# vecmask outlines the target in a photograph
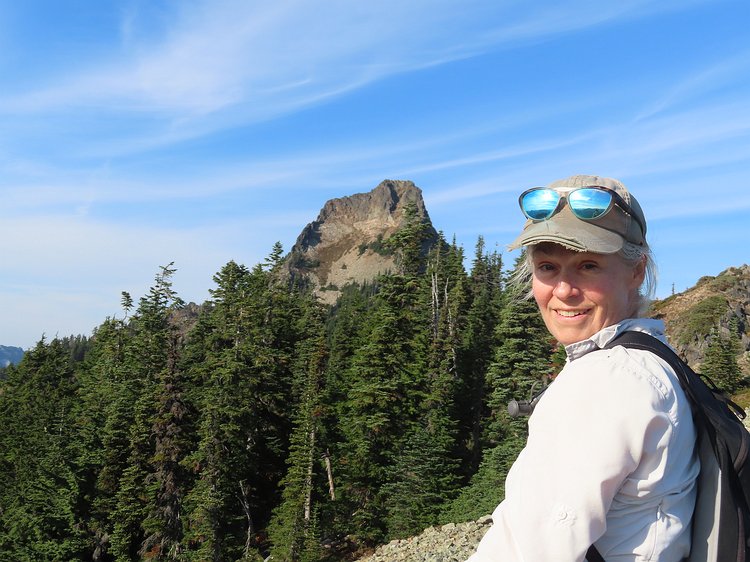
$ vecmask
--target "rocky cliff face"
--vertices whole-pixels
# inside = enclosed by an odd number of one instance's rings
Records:
[[[350,283],[362,283],[370,281],[379,274],[395,269],[395,257],[384,244],[404,223],[406,207],[411,204],[415,206],[417,214],[430,227],[430,238],[424,250],[437,240],[437,234],[431,224],[424,203],[421,190],[409,181],[385,180],[371,191],[328,201],[322,209],[317,219],[305,227],[285,260],[285,270],[296,281],[312,288],[323,302],[331,304],[339,297],[341,288]]]
[[[728,269],[716,276],[707,276],[700,279],[694,287],[663,300],[655,302],[652,308],[652,315],[665,321],[670,342],[684,359],[696,370],[700,370],[700,363],[707,347],[712,329],[718,328],[719,332],[728,335],[731,329],[736,332],[740,340],[742,349],[738,359],[744,374],[750,377],[750,264]]]

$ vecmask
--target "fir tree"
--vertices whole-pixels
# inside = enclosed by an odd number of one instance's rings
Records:
[[[198,478],[186,501],[189,525],[190,557],[196,560],[219,560],[249,558],[261,547],[259,537],[278,498],[277,485],[282,476],[291,423],[292,383],[291,365],[298,336],[299,301],[296,296],[276,280],[274,266],[269,270],[257,265],[252,271],[231,261],[215,276],[216,288],[212,290],[212,307],[192,336],[188,351],[192,365],[190,376],[195,385],[194,396],[200,415],[198,448],[188,461]]]
[[[701,372],[708,377],[723,390],[729,393],[735,392],[740,386],[742,379],[742,373],[738,363],[737,357],[740,350],[740,345],[736,319],[730,323],[728,334],[714,328],[708,338],[708,344],[700,368]]]
[[[84,525],[92,543],[92,559],[105,560],[110,546],[109,540],[113,530],[112,512],[115,506],[119,481],[127,465],[130,429],[132,421],[132,409],[135,397],[128,392],[129,388],[125,383],[124,347],[129,336],[127,325],[124,320],[109,318],[96,329],[91,340],[91,348],[82,364],[78,366],[80,384],[77,401],[74,407],[75,425],[78,437],[75,441],[77,452],[77,468],[85,495],[84,502],[89,511]]]
[[[180,458],[188,453],[181,449],[174,437],[180,433],[181,407],[176,404],[180,390],[175,376],[176,354],[176,329],[170,321],[170,313],[184,305],[173,289],[171,278],[175,271],[171,264],[161,268],[147,296],[142,297],[131,325],[133,336],[125,350],[127,388],[134,399],[129,436],[128,459],[119,481],[114,508],[114,522],[112,538],[112,553],[119,558],[131,558],[145,556],[161,559],[174,559],[182,549],[182,534],[180,504],[187,484],[178,467]],[[176,415],[163,411],[174,406]]]
[[[43,340],[27,353],[19,366],[8,371],[8,377],[0,390],[0,420],[3,430],[0,434],[0,479],[4,483],[0,492],[0,550],[8,559],[22,561],[46,561],[80,559],[84,557],[88,546],[81,524],[83,514],[79,510],[81,494],[72,445],[75,439],[71,414],[77,383],[69,345],[56,338],[48,344]]]
[[[466,313],[466,326],[462,336],[462,353],[460,359],[462,377],[460,383],[457,408],[459,412],[460,434],[463,445],[464,475],[471,475],[477,471],[481,457],[483,445],[482,441],[483,421],[488,414],[486,410],[486,375],[495,353],[498,335],[496,329],[505,300],[504,285],[501,256],[497,253],[485,253],[484,239],[480,236],[476,245],[471,274],[468,280],[468,299],[470,304]]]
[[[396,260],[399,267],[399,273],[408,277],[416,275],[424,270],[426,248],[430,235],[430,224],[428,219],[420,217],[415,203],[411,202],[404,207],[404,220],[402,227],[386,241],[387,248],[396,253]]]
[[[283,490],[281,503],[274,511],[274,517],[269,527],[269,537],[273,545],[272,552],[273,559],[287,562],[319,559],[319,540],[316,514],[319,510],[315,504],[318,498],[316,490],[320,477],[320,461],[324,449],[321,443],[323,432],[321,421],[323,375],[325,370],[327,355],[321,311],[311,302],[307,307],[303,322],[306,336],[298,348],[299,379],[302,390],[291,439],[287,473],[281,483]]]
[[[415,388],[414,396],[422,396],[414,419],[403,438],[398,439],[399,451],[390,470],[388,482],[383,488],[383,494],[386,499],[388,537],[402,537],[437,523],[442,505],[454,495],[458,487],[457,428],[456,397],[459,387],[458,358],[461,352],[461,331],[464,325],[465,283],[466,276],[462,263],[462,254],[456,247],[445,244],[441,236],[429,257],[425,274],[422,278],[421,301],[430,304],[417,306],[430,311],[427,318],[416,316],[415,320],[427,321],[427,330],[415,330],[412,344],[415,348],[415,354],[427,353],[425,371],[420,377],[423,387]]]

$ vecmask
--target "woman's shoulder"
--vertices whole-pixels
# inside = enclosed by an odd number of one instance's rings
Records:
[[[552,386],[558,385],[557,394],[568,396],[580,396],[596,400],[614,410],[642,407],[649,410],[667,412],[676,419],[678,403],[682,396],[675,374],[667,363],[652,352],[620,346],[595,350],[567,364]]]

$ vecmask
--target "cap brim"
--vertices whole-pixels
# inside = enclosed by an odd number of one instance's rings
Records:
[[[508,247],[511,250],[526,246],[547,242],[559,244],[573,250],[607,254],[615,253],[622,249],[624,242],[623,237],[616,233],[606,230],[599,226],[577,218],[565,208],[550,220],[538,221],[527,221],[523,231]]]

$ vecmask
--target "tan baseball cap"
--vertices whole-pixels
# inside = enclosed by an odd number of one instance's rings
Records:
[[[602,217],[591,220],[583,220],[574,215],[566,202],[559,210],[546,220],[527,220],[521,233],[508,248],[513,249],[545,242],[553,242],[575,250],[607,254],[619,252],[627,242],[641,247],[646,245],[646,221],[639,203],[621,182],[615,179],[589,175],[577,175],[553,182],[546,187],[562,189],[595,186],[605,187],[617,193],[630,208],[633,216],[616,204]]]

